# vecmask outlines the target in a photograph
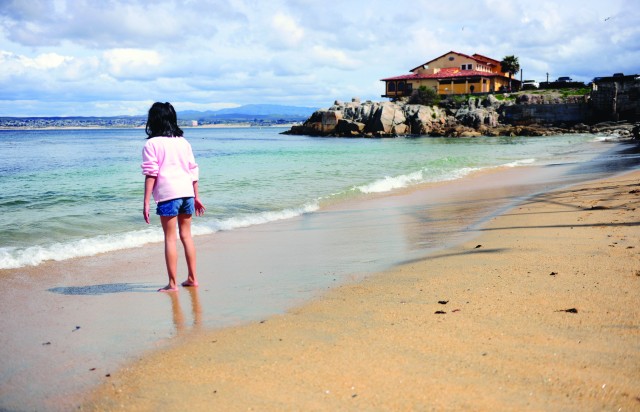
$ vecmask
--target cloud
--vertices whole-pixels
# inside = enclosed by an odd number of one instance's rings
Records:
[[[351,57],[347,52],[340,50],[326,47],[320,45],[312,46],[311,53],[314,61],[317,65],[321,65],[346,69],[355,69],[361,65],[361,63]]]
[[[153,78],[153,73],[157,72],[157,70],[162,63],[162,59],[158,52],[152,50],[130,49],[114,49],[103,52],[103,58],[105,63],[108,68],[108,73],[114,77],[121,79],[137,79],[141,80]]]
[[[313,0],[102,0],[0,0],[0,101],[0,115],[75,113],[84,111],[89,115],[129,113],[155,100],[174,101],[195,107],[257,103],[276,103],[326,107],[336,99],[347,100],[354,96],[378,101],[383,88],[381,78],[408,73],[409,69],[452,50],[470,54],[477,52],[498,59],[511,54],[519,57],[525,77],[540,80],[566,75],[582,81],[615,72],[640,73],[640,15],[634,0],[562,0],[521,0],[513,3],[496,0],[464,0],[444,3],[425,0],[355,0],[334,5]]]
[[[281,13],[277,13],[272,19],[271,27],[273,28],[277,41],[289,47],[294,47],[300,44],[304,37],[305,32],[291,16]]]

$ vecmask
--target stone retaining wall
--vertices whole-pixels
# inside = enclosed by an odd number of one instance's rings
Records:
[[[507,106],[503,108],[503,123],[515,125],[540,124],[568,124],[587,123],[589,119],[590,109],[589,104],[585,103],[565,103],[563,104],[522,104]]]
[[[618,79],[614,78],[610,78],[605,81],[597,82],[591,94],[592,116],[592,121],[604,121],[608,120],[615,121],[621,120],[634,121],[640,121],[640,80],[635,80],[635,76],[626,76]]]

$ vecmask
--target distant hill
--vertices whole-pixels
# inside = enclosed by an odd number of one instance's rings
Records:
[[[186,111],[178,112],[178,118],[180,126],[189,126],[192,121],[197,121],[199,125],[234,123],[249,123],[253,125],[278,125],[305,121],[317,108],[262,104],[251,104],[238,107],[213,111]],[[140,127],[145,125],[147,114],[132,116],[107,116],[103,117],[93,116],[10,117],[0,117],[0,127],[7,128],[22,128],[27,127],[34,128],[57,127],[87,127],[91,126],[106,127]]]
[[[214,122],[252,121],[256,120],[269,121],[283,120],[288,121],[302,121],[307,119],[318,108],[265,104],[250,104],[233,108],[229,108],[212,111],[186,111],[178,112],[178,118],[183,121],[188,120],[196,120],[203,123]]]

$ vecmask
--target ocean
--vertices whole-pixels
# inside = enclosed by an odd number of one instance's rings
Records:
[[[409,137],[378,139],[317,138],[304,136],[282,135],[284,128],[185,128],[185,137],[191,142],[200,170],[200,194],[208,212],[194,223],[194,234],[201,235],[237,229],[316,212],[334,203],[425,183],[458,179],[475,171],[497,168],[578,162],[590,158],[600,151],[596,146],[604,138],[588,134],[577,134],[548,137],[445,138]],[[141,129],[83,129],[75,130],[0,130],[0,270],[38,265],[48,260],[61,260],[136,247],[163,239],[158,217],[153,215],[151,225],[146,225],[142,217],[143,176],[140,168],[142,147],[146,136]]]

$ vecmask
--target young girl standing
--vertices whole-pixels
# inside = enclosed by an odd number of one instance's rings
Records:
[[[181,285],[187,287],[198,287],[196,268],[196,252],[191,233],[191,224],[193,212],[198,216],[204,215],[205,209],[199,198],[198,189],[199,168],[195,161],[191,146],[183,136],[183,131],[177,126],[177,116],[172,104],[156,102],[150,107],[146,127],[147,141],[143,150],[142,172],[145,176],[144,204],[143,213],[145,221],[149,224],[149,206],[151,193],[157,205],[156,214],[160,216],[164,237],[165,260],[169,279],[168,285],[158,291],[163,292],[170,292],[179,290],[176,283],[177,261],[177,233],[183,245],[188,271],[188,277]]]

